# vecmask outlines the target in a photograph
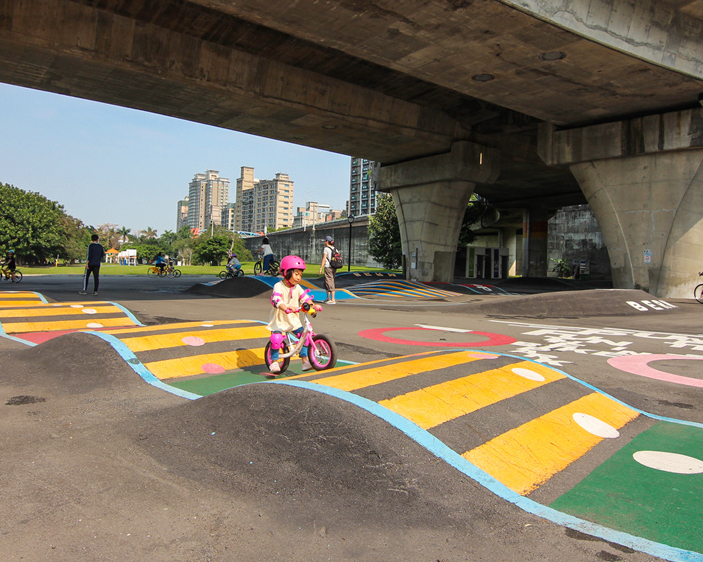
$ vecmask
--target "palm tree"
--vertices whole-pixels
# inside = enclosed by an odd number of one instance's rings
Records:
[[[126,243],[127,237],[131,232],[131,229],[127,228],[124,225],[122,228],[118,230],[118,232],[122,238],[122,244]]]
[[[147,227],[145,231],[144,232],[144,236],[146,239],[150,239],[155,238],[157,234],[157,230],[150,228],[152,227]]]

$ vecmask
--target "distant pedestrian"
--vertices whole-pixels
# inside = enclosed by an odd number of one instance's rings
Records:
[[[319,274],[322,275],[324,270],[324,287],[327,294],[327,298],[324,302],[328,304],[336,304],[335,297],[335,270],[331,265],[334,246],[334,239],[330,236],[326,236],[325,241],[325,246],[321,262]]]
[[[93,234],[91,237],[91,242],[88,247],[85,272],[82,291],[79,291],[79,294],[83,295],[87,294],[87,289],[89,277],[92,272],[93,275],[93,280],[94,288],[93,295],[98,296],[99,280],[99,272],[101,263],[105,253],[103,246],[98,242],[99,238],[97,234]]]

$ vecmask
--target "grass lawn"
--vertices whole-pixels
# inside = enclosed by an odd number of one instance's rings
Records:
[[[17,268],[27,275],[36,274],[47,275],[62,275],[71,274],[82,275],[86,269],[83,264],[65,266],[21,266]],[[100,269],[100,275],[146,275],[147,271],[150,266],[146,265],[129,266],[110,264],[103,264]],[[191,266],[177,266],[183,275],[194,275],[217,276],[226,266],[207,266],[193,265]],[[309,264],[303,277],[318,278],[319,264]],[[384,269],[351,266],[351,272],[375,272],[386,271]],[[241,263],[245,275],[253,275],[254,261]],[[346,273],[348,267],[344,266],[338,273]]]

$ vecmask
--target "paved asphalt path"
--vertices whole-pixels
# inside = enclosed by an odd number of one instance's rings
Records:
[[[384,420],[410,436],[418,425],[424,431],[415,440],[461,471],[466,459],[484,472],[466,474],[479,481],[486,472],[491,476],[484,484],[495,496],[488,496],[481,508],[489,511],[506,502],[568,527],[558,541],[552,530],[511,536],[512,545],[499,549],[505,559],[522,559],[524,549],[538,550],[534,543],[552,542],[558,551],[538,559],[646,560],[646,553],[669,560],[700,560],[703,549],[701,534],[703,478],[695,461],[703,462],[703,375],[703,330],[699,329],[701,306],[694,299],[660,300],[641,291],[573,290],[557,282],[512,282],[497,287],[441,286],[456,293],[443,298],[388,296],[367,291],[364,298],[339,300],[337,305],[327,305],[314,321],[316,331],[335,340],[340,364],[335,372],[300,375],[299,362],[293,361],[288,377],[277,382],[294,390],[313,388],[379,415],[375,408],[382,404]],[[77,295],[80,282],[76,276],[26,276],[20,285],[2,285],[0,290],[36,291],[55,303],[114,302],[147,326],[152,341],[169,326],[188,326],[199,323],[222,323],[219,332],[253,327],[269,318],[269,290],[252,279],[237,279],[207,287],[215,278],[150,279],[139,276],[102,276],[99,297]],[[605,432],[614,431],[620,439],[607,434],[584,444],[568,433],[560,417],[587,419],[608,417]],[[551,427],[557,427],[549,441],[559,452],[556,469],[549,462],[527,475],[502,465],[496,459],[508,457],[521,466],[536,464],[538,444]],[[231,379],[185,375],[179,380],[166,380],[176,388],[219,399],[226,393],[210,394]],[[135,352],[142,364],[164,364],[169,360],[161,348]],[[27,348],[22,342],[0,338],[0,351],[5,358]],[[240,369],[249,380],[258,380],[260,367],[254,362]],[[370,280],[346,277],[339,284],[352,290]],[[437,400],[436,419],[428,419],[428,393]],[[460,388],[468,377],[473,381],[490,377],[489,385]],[[690,464],[665,471],[660,466],[683,461]],[[145,346],[128,332],[121,341]],[[357,559],[390,559],[362,552]],[[573,523],[586,520],[597,522],[598,529]],[[482,559],[478,548],[462,559]],[[622,505],[642,505],[642,510],[624,511]],[[585,449],[568,458],[568,447]],[[203,332],[193,331],[186,337],[203,339]],[[466,405],[465,396],[471,396],[480,405]],[[630,536],[647,538],[644,542],[627,542]],[[460,396],[463,402],[450,404],[449,396]],[[587,550],[568,553],[574,544]],[[451,406],[463,415],[446,414]],[[516,384],[513,371],[523,375]],[[427,555],[416,560],[440,559]],[[60,345],[61,339],[43,345]]]

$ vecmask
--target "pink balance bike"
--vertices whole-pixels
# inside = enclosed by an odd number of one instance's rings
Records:
[[[303,313],[303,331],[299,339],[292,333],[286,333],[280,349],[278,361],[281,374],[287,369],[290,363],[290,358],[299,354],[303,347],[307,347],[308,353],[308,359],[315,370],[319,371],[333,368],[336,364],[337,356],[336,346],[328,337],[314,332],[308,316],[316,317],[316,312],[312,305],[306,302],[299,309],[292,312]],[[265,348],[265,361],[268,369],[273,362],[271,358],[271,342],[269,341]]]

